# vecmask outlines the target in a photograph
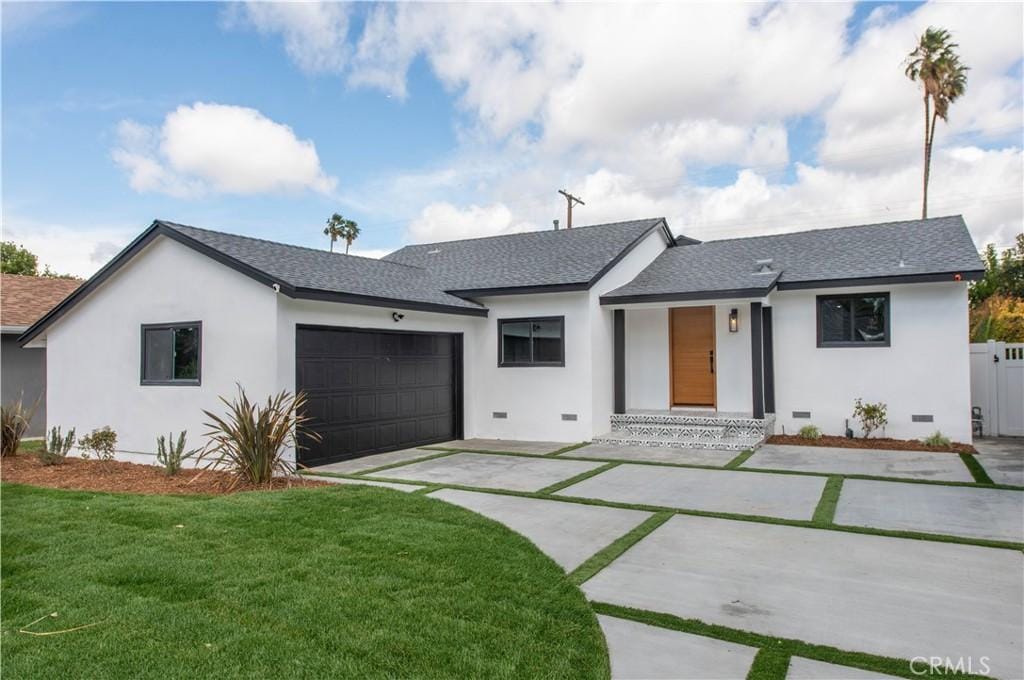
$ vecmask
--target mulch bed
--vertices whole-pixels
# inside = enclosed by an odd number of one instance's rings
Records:
[[[921,440],[908,440],[888,438],[849,438],[837,436],[822,435],[819,439],[809,439],[794,435],[774,435],[768,438],[767,443],[777,444],[862,449],[876,449],[975,454],[976,450],[972,445],[954,442],[947,448],[926,445]]]
[[[69,457],[60,465],[44,466],[31,453],[21,453],[15,456],[3,458],[0,464],[0,477],[2,481],[54,488],[109,492],[120,492],[146,494],[206,494],[213,495],[260,490],[268,491],[299,487],[317,487],[330,485],[321,481],[290,478],[275,478],[270,485],[254,485],[240,481],[233,475],[223,471],[184,469],[174,476],[168,476],[160,467],[117,461],[102,462]]]

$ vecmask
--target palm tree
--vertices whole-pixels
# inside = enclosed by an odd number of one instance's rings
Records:
[[[952,35],[944,29],[929,27],[919,39],[917,46],[906,58],[905,74],[913,81],[922,83],[923,91],[925,128],[922,218],[927,218],[928,187],[930,176],[930,167],[936,123],[939,118],[948,123],[949,106],[966,92],[968,67],[962,64],[956,50],[960,46],[952,41]]]
[[[324,230],[324,235],[330,236],[330,248],[332,253],[335,241],[340,238],[346,240],[346,255],[352,243],[359,235],[360,231],[356,222],[345,218],[338,213],[334,213],[327,221],[327,225]]]

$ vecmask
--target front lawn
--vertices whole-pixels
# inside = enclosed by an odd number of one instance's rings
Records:
[[[247,493],[216,497],[142,496],[66,491],[7,484],[2,486],[2,671],[5,678],[384,677],[606,677],[609,671],[603,636],[584,598],[557,566],[523,538],[490,520],[443,502],[383,489],[354,486]],[[96,624],[87,628],[40,638],[17,631],[50,611],[60,613],[29,628],[40,633]]]

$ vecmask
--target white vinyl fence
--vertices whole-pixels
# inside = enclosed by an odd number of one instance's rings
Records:
[[[974,343],[970,344],[971,400],[972,406],[980,408],[983,418],[983,432],[985,436],[1024,436],[1024,343],[1005,343],[990,340],[986,343]]]

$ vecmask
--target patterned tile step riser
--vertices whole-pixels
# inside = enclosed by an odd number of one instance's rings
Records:
[[[702,426],[735,427],[753,429],[771,429],[774,423],[774,416],[770,415],[764,419],[741,417],[711,416],[705,415],[657,414],[612,414],[611,419],[612,426],[632,424]]]
[[[720,435],[716,435],[716,437],[735,438],[763,438],[766,436],[764,430],[760,427],[722,426]],[[681,425],[682,426],[660,425],[612,423],[612,432],[622,434],[656,432],[658,428],[665,427],[701,427],[697,426]]]
[[[743,451],[749,449],[757,449],[764,440],[758,439],[691,440],[676,439],[621,438],[617,437],[603,436],[593,439],[594,443],[627,446],[636,446],[658,448],[674,448]]]
[[[629,424],[616,431],[630,434],[636,438],[673,439],[722,439],[725,435],[725,428],[721,427],[640,424]]]

